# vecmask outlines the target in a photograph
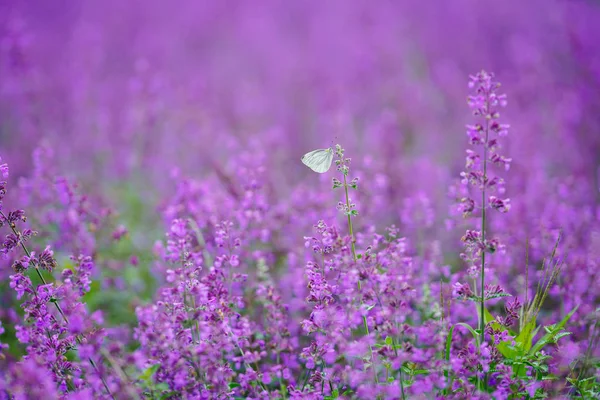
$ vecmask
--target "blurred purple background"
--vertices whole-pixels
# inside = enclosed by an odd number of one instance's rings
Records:
[[[297,157],[313,148],[326,147],[335,138],[355,154],[371,156],[388,175],[419,159],[435,165],[455,167],[463,155],[464,128],[469,116],[465,103],[467,75],[483,68],[495,72],[512,101],[505,117],[514,128],[509,151],[518,167],[531,171],[532,166],[550,176],[572,175],[593,179],[597,174],[600,140],[598,125],[600,75],[599,8],[596,1],[487,1],[463,0],[450,2],[284,1],[245,2],[241,1],[2,1],[0,8],[0,149],[11,165],[27,167],[31,149],[46,138],[60,155],[61,164],[93,179],[118,178],[137,170],[150,179],[164,181],[164,173],[174,166],[196,173],[212,157],[223,160],[239,148],[260,147],[269,152],[269,163],[294,177],[302,170]],[[419,167],[404,179],[421,180]]]

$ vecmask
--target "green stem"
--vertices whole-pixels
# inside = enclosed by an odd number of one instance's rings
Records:
[[[347,217],[349,232],[351,239],[351,249],[354,262],[358,261],[357,260],[353,230],[351,216],[348,212]],[[346,173],[343,173],[343,184],[345,192],[345,198],[346,202],[347,210],[350,211],[350,202],[348,188]],[[374,379],[376,383],[379,383],[377,373],[375,366],[375,362],[373,352],[371,345],[369,345],[370,351],[371,361],[374,374]],[[367,337],[370,333],[369,332],[366,316],[363,316],[363,323]],[[361,290],[360,278],[357,282],[357,286],[359,291]],[[362,305],[362,299],[361,302]]]
[[[487,174],[487,149],[489,134],[489,121],[486,117],[485,135],[483,159],[483,177],[482,200],[481,234],[481,238],[483,246],[481,261],[481,290],[480,313],[480,333],[481,337],[480,341],[480,345],[482,345],[485,339],[484,329],[485,331],[485,260],[486,256],[485,239],[486,211],[486,196]],[[479,382],[482,390],[484,390],[486,379],[484,377],[483,382]]]
[[[102,355],[111,365],[113,369],[117,374],[123,382],[128,382],[130,379],[122,368],[118,364],[115,360],[106,349],[102,348],[100,351]],[[132,386],[128,385],[127,384],[126,389],[130,398],[138,400],[142,400],[139,395]]]
[[[248,362],[245,361],[245,353],[241,346],[239,344],[237,340],[234,336],[233,332],[230,328],[229,334],[234,344],[240,352],[241,356],[242,356],[242,360],[245,366],[248,370],[252,370],[253,369]],[[264,390],[268,392],[267,388],[265,386],[262,381],[257,379],[256,381],[259,386]],[[253,363],[254,370],[255,370],[258,375],[260,371],[260,370],[257,363]]]
[[[486,256],[485,241],[486,209],[486,195],[487,173],[487,147],[489,132],[489,121],[486,119],[483,165],[483,177],[482,200],[481,234],[481,238],[484,249],[482,250],[481,265],[481,291],[480,314],[480,326],[482,341],[483,344],[485,324],[485,294],[484,290],[485,278],[485,260]]]
[[[301,387],[301,392],[303,392],[307,383],[308,379],[310,375],[310,370],[306,369],[305,372],[305,378],[303,382],[302,389]]]
[[[349,232],[351,239],[351,248],[354,262],[355,261],[357,260],[355,246],[355,241],[353,233],[353,228],[350,214],[347,215],[348,222]],[[346,174],[343,175],[343,180],[345,192],[346,204],[348,211],[350,211],[350,204]],[[359,284],[360,286],[360,281]]]
[[[402,400],[405,400],[405,393],[404,389],[403,380],[402,367],[403,363],[401,363],[399,370],[398,378],[401,391]],[[392,345],[394,349],[395,355],[398,356],[397,345],[397,344],[396,340],[392,337]]]

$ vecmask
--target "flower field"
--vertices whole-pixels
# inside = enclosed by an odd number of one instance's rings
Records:
[[[600,2],[588,0],[475,1],[261,1],[81,1],[0,0],[0,400],[51,399],[600,399],[600,40]]]

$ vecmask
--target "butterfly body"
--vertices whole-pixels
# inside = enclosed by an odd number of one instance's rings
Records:
[[[327,172],[330,168],[333,160],[333,148],[328,148],[326,149],[317,149],[305,154],[301,159],[303,163],[314,171],[318,173],[323,173]]]

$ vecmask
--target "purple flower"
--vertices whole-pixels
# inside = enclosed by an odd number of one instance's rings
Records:
[[[502,213],[505,213],[509,211],[511,206],[510,205],[510,199],[500,199],[495,196],[490,196],[489,199],[489,206],[494,209]]]
[[[128,231],[126,227],[122,225],[119,225],[115,231],[113,231],[112,236],[113,240],[118,241],[120,240],[127,235]]]
[[[17,295],[17,299],[21,299],[26,293],[31,293],[33,292],[31,283],[30,279],[26,276],[18,273],[10,276],[10,282],[9,286],[16,291]]]
[[[466,298],[472,297],[474,295],[468,283],[462,284],[458,282],[456,282],[453,286],[453,295],[459,298],[465,299]]]
[[[54,254],[49,245],[39,255],[36,260],[37,265],[41,268],[50,272],[52,272],[54,268],[56,268],[57,264],[54,258]]]

